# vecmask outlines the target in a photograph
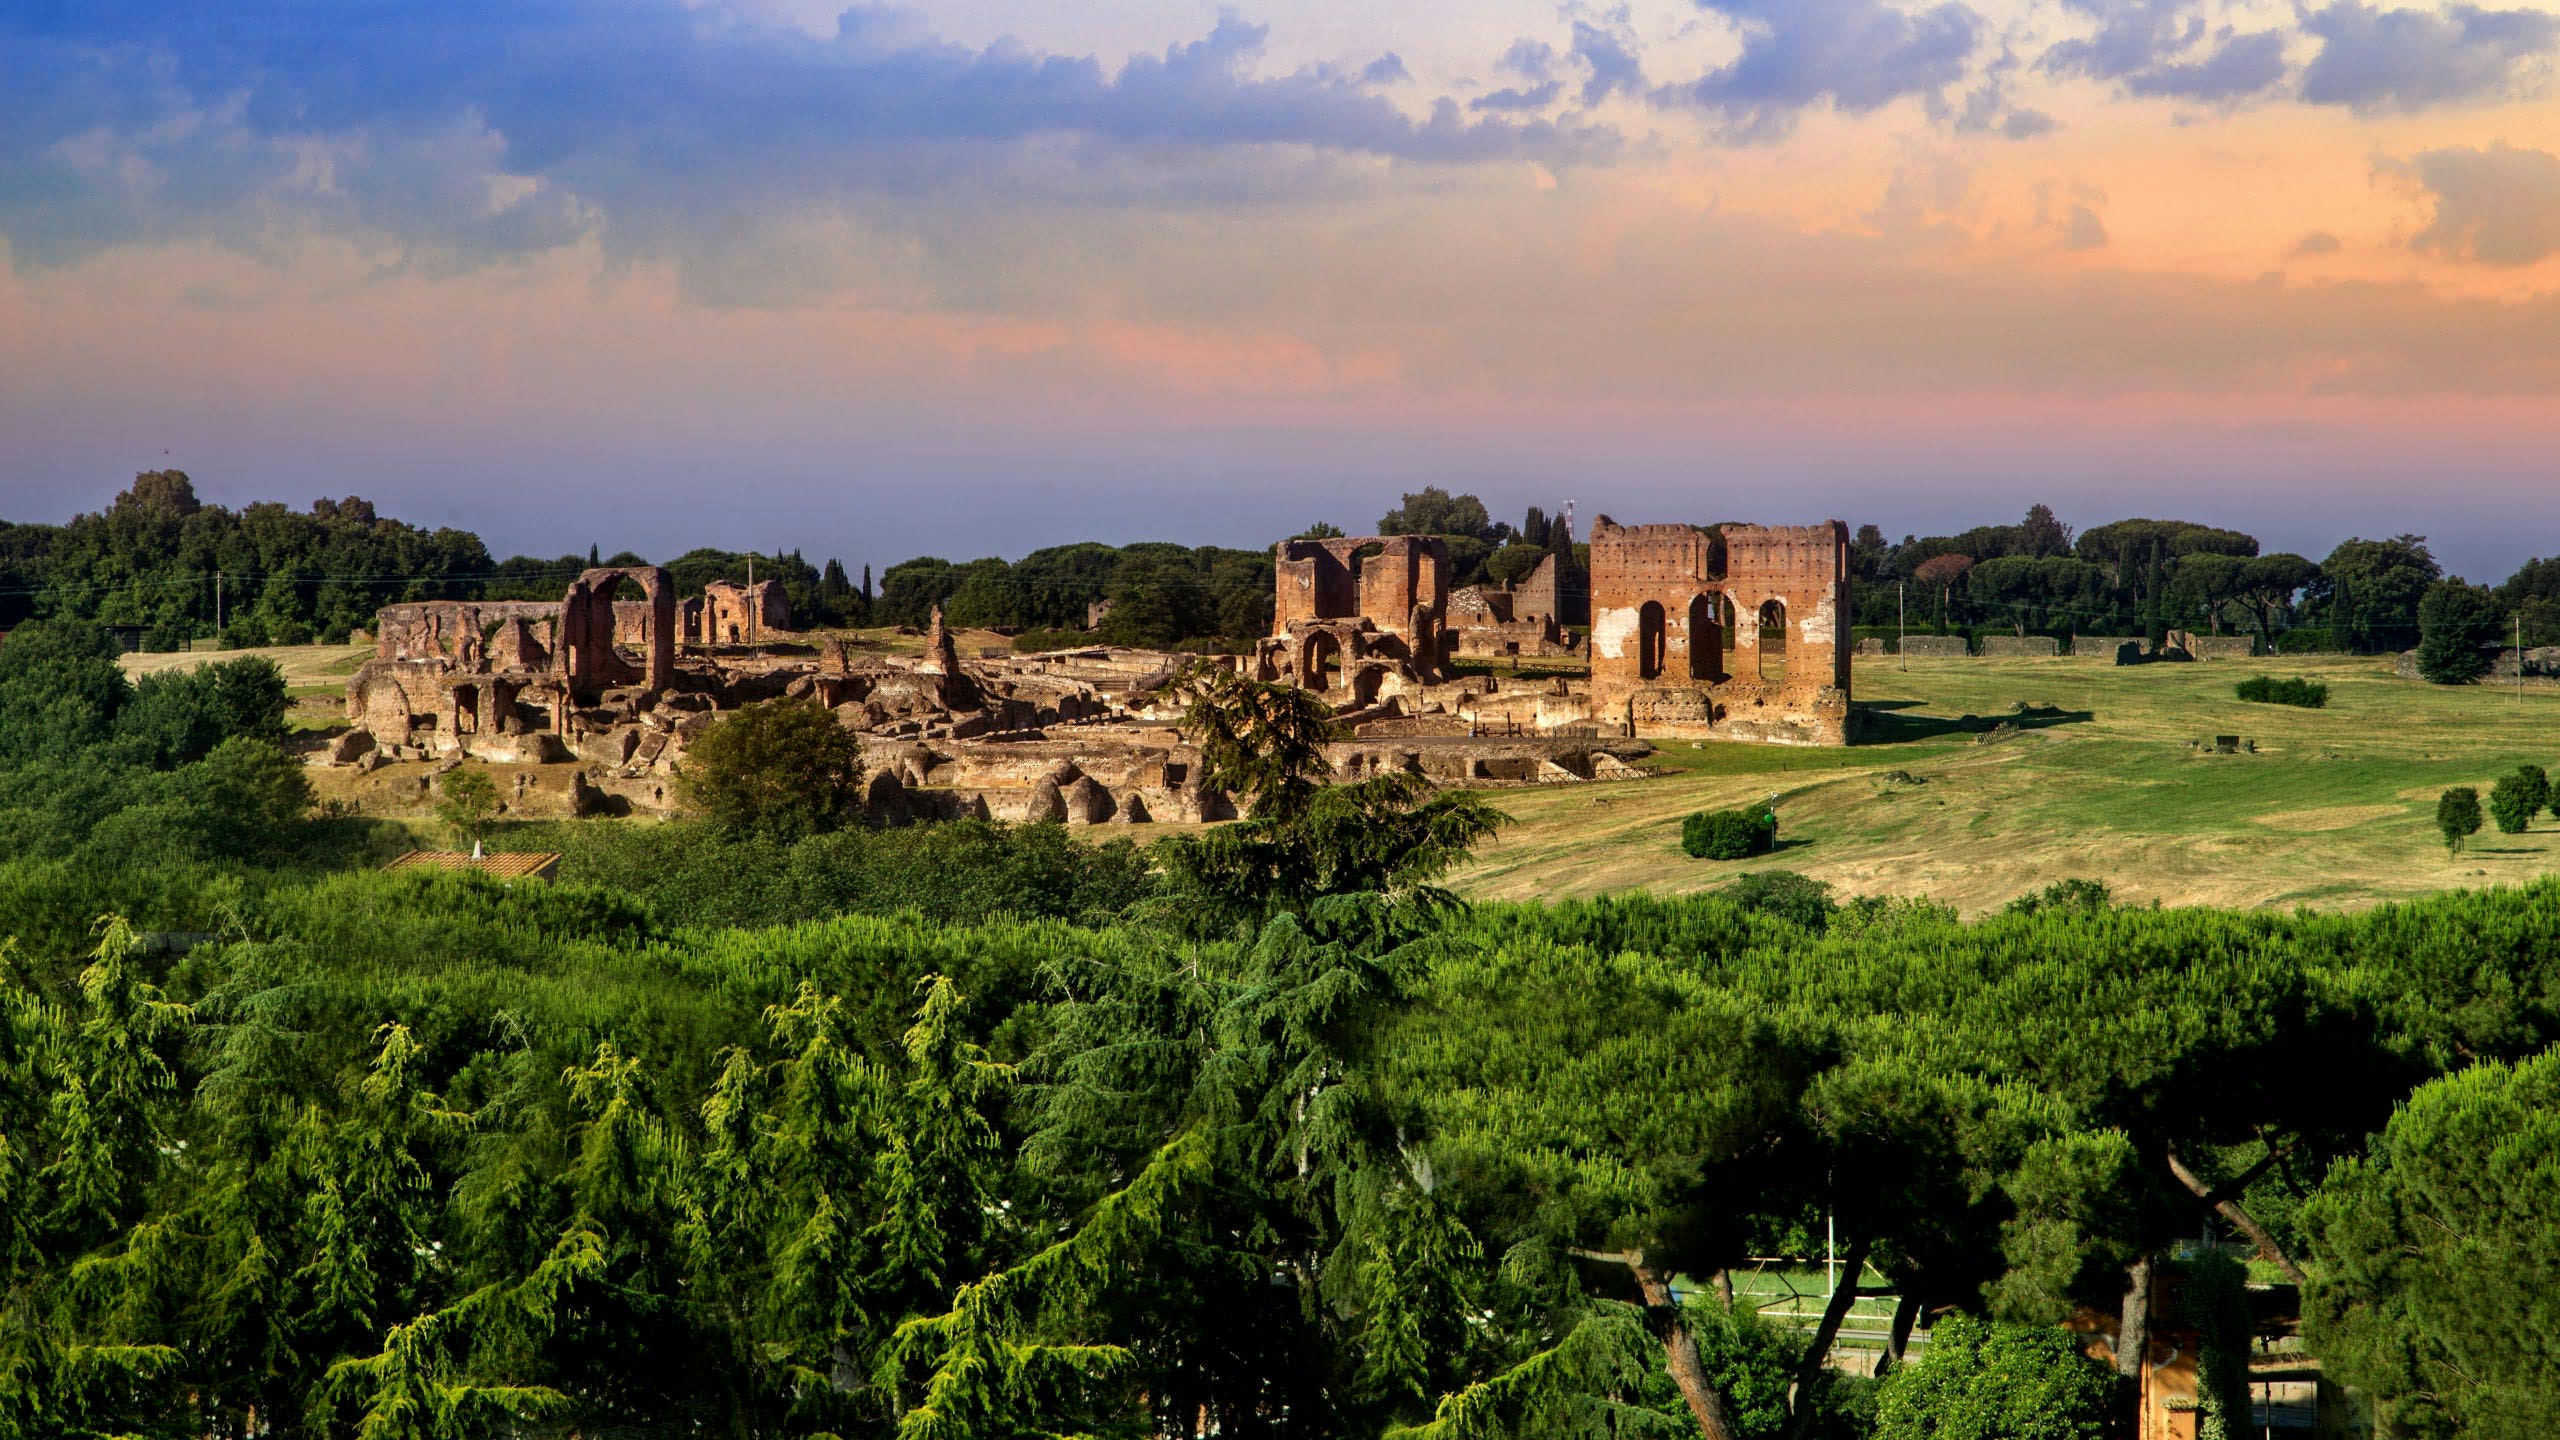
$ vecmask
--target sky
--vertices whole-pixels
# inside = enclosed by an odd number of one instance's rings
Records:
[[[755,547],[883,565],[924,552],[961,560],[1083,539],[1258,545],[1323,519],[1357,532],[1422,484],[1626,520],[1873,521],[1895,537],[2012,519],[2039,501],[2080,525],[2145,514],[2230,524],[2317,557],[2346,535],[2426,534],[2449,569],[2488,581],[2560,546],[2560,0],[2405,5],[2338,0],[1645,0],[1641,3],[943,0],[908,7],[763,0],[14,1],[0,8],[0,518],[50,521],[103,506],[136,470],[178,466],[219,502],[361,494],[402,519],[476,529],[498,553]]]

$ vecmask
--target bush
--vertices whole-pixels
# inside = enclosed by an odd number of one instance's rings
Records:
[[[813,702],[784,700],[750,705],[715,721],[686,751],[678,787],[687,803],[725,829],[788,840],[834,828],[857,805],[861,762],[858,736]]]
[[[2438,828],[2450,852],[2458,854],[2468,836],[2479,832],[2483,822],[2481,800],[2474,787],[2455,787],[2442,792],[2436,817]]]
[[[1838,903],[1831,898],[1832,886],[1794,871],[1747,872],[1718,892],[1747,911],[1772,915],[1817,932],[1824,930]]]
[[[2241,701],[2287,705],[2305,708],[2324,708],[2330,691],[2325,683],[2299,678],[2278,680],[2267,676],[2258,676],[2240,682],[2234,691]]]
[[[1681,848],[1692,857],[1721,860],[1739,859],[1772,851],[1776,845],[1777,819],[1773,809],[1763,806],[1717,811],[1699,811],[1683,820]]]
[[[2517,834],[2527,830],[2536,814],[2549,803],[2550,791],[2547,775],[2540,767],[2522,766],[2516,772],[2497,780],[2487,801],[2489,812],[2501,834]]]
[[[2074,877],[2054,882],[2039,892],[2030,892],[2011,901],[2005,908],[2005,913],[2030,915],[2049,911],[2082,914],[2101,913],[2112,907],[2112,890],[2103,880]]]
[[[2332,653],[2341,650],[2335,631],[2325,627],[2304,627],[2281,632],[2274,637],[2273,653],[2283,655],[2314,653]]]
[[[1925,1357],[1890,1373],[1878,1389],[1875,1440],[1955,1440],[1959,1437],[2001,1437],[2005,1440],[2097,1440],[2108,1433],[2111,1404],[2117,1380],[2107,1366],[2082,1352],[2078,1337],[2061,1327],[1986,1322],[1954,1314],[1933,1325]]]

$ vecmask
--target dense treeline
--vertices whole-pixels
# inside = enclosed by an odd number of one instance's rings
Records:
[[[892,1435],[1917,1435],[2106,1433],[2122,1386],[2050,1327],[2177,1275],[2212,1377],[2246,1373],[2237,1268],[2193,1241],[2217,1233],[2305,1280],[2312,1338],[2331,1374],[2381,1395],[2407,1435],[2525,1436],[2560,1422],[2560,1374],[2507,1323],[2559,1286],[2547,1131],[2560,1012],[2560,883],[2319,917],[2118,909],[2085,884],[1973,924],[1922,901],[1832,903],[1804,885],[1762,883],[1725,896],[1458,907],[1433,882],[1499,819],[1478,800],[1391,776],[1347,787],[1311,783],[1323,715],[1299,692],[1210,680],[1205,760],[1254,818],[1200,834],[1086,849],[1054,826],[841,830],[782,843],[692,823],[581,828],[557,887],[371,873],[362,824],[312,819],[298,769],[263,770],[273,674],[253,659],[184,690],[118,691],[94,629],[48,622],[0,644],[0,702],[65,694],[44,725],[0,731],[0,934],[0,1347],[0,1436]],[[1829,1219],[1849,1268],[1878,1267],[1941,1343],[1873,1383],[1813,1365],[1837,1312],[1809,1340],[1691,1289],[1756,1253],[1801,1253]],[[2212,1382],[2203,1402],[2232,1431],[2234,1398]],[[70,796],[84,767],[124,778]]]
[[[2420,647],[2427,678],[2459,683],[2486,672],[2483,648],[2520,636],[2526,645],[2560,643],[2560,560],[2534,560],[2494,589],[2445,576],[2421,536],[2345,540],[2322,559],[2262,553],[2255,536],[2178,520],[2125,519],[2078,532],[2038,504],[2020,522],[1889,542],[1873,524],[1855,530],[1856,625],[1879,635],[1909,629],[2159,637],[2171,629],[2258,634],[2267,649],[2382,651]],[[218,603],[225,642],[239,646],[341,640],[383,604],[433,598],[552,599],[599,554],[493,559],[476,535],[383,519],[361,498],[317,501],[307,513],[264,502],[237,511],[201,504],[183,472],[144,473],[104,511],[57,526],[0,524],[0,628],[32,616],[80,616],[119,628],[150,649],[214,638]],[[800,626],[924,625],[938,605],[952,624],[1023,632],[1026,646],[1102,641],[1169,648],[1235,647],[1269,631],[1274,560],[1270,548],[1086,543],[1047,547],[1016,560],[919,557],[855,576],[841,561],[698,548],[667,562],[682,594],[698,594],[710,580],[778,580]],[[1452,585],[1513,583],[1551,554],[1582,553],[1557,518],[1531,506],[1519,524],[1492,520],[1480,498],[1426,486],[1379,519],[1378,532],[1438,534],[1450,548]],[[646,563],[626,551],[610,563]],[[1343,533],[1318,524],[1306,536]],[[1567,593],[1568,613],[1587,596]]]

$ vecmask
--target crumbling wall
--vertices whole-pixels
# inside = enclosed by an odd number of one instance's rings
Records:
[[[787,598],[778,581],[762,580],[751,586],[719,579],[706,584],[696,636],[705,645],[739,645],[753,643],[772,631],[789,631],[791,622]]]
[[[1981,654],[1986,657],[2017,658],[2052,658],[2060,655],[2059,644],[2052,636],[2013,636],[1985,635],[1982,640]]]
[[[1634,734],[1731,738],[1798,744],[1845,744],[1848,740],[1850,679],[1848,534],[1840,522],[1798,527],[1622,526],[1602,515],[1591,535],[1591,718]]]
[[[2145,649],[2142,637],[2126,636],[2091,636],[2073,635],[2069,652],[2071,658],[2096,660],[2111,664],[2115,662],[2123,646],[2130,644]]]
[[[1966,639],[1961,636],[1912,635],[1903,637],[1900,643],[1899,653],[1904,657],[1941,659],[1950,658],[1967,658],[1970,652]]]

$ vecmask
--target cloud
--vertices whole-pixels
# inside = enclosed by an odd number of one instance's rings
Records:
[[[2075,202],[2069,206],[2062,222],[2065,248],[2074,251],[2085,251],[2103,248],[2109,243],[2110,237],[2100,216],[2088,204]]]
[[[2133,95],[2228,103],[2262,94],[2276,87],[2287,75],[2284,35],[2270,31],[2225,36],[2211,54],[2192,62],[2159,64],[2124,77],[2125,89]]]
[[[1952,116],[1955,128],[1962,133],[1996,134],[2012,140],[2035,138],[2059,128],[2053,117],[2039,110],[2013,107],[2008,94],[2009,79],[2021,64],[2014,53],[2005,49],[2000,57],[1987,67],[1981,79]]]
[[[2299,259],[2323,257],[2338,254],[2342,249],[2342,243],[2336,235],[2322,230],[2305,234],[2287,251],[2287,257]]]
[[[1412,77],[1400,55],[1389,51],[1362,69],[1360,77],[1363,84],[1374,85],[1384,85],[1409,81]]]
[[[1479,96],[1470,101],[1470,108],[1480,111],[1509,111],[1542,109],[1552,103],[1562,91],[1562,81],[1550,79],[1526,88],[1508,87]]]
[[[2498,143],[2483,149],[2459,147],[2421,152],[2402,167],[2432,193],[2436,205],[2432,222],[2410,240],[2415,249],[2492,266],[2525,266],[2560,253],[2560,155]]]
[[[1617,29],[1604,29],[1579,18],[1573,22],[1571,52],[1590,72],[1580,92],[1580,104],[1594,106],[1614,94],[1641,95],[1647,85],[1633,37],[1623,32],[1623,21]]]
[[[1556,53],[1552,45],[1524,38],[1514,42],[1497,63],[1497,68],[1517,75],[1531,82],[1542,82],[1552,78]]]
[[[2560,16],[2533,10],[2489,10],[2461,4],[2441,13],[2408,9],[2377,10],[2351,0],[2303,15],[2303,28],[2323,43],[2302,78],[2301,97],[2311,103],[2347,106],[2362,114],[2418,110],[2439,105],[2504,99],[2524,91],[2560,39]]]
[[[1686,84],[1655,92],[1657,100],[1694,105],[1722,115],[1733,139],[1768,142],[1788,134],[1802,110],[1826,103],[1849,113],[1867,113],[1909,96],[1936,99],[1965,76],[1985,30],[1981,15],[1955,0],[1910,13],[1874,0],[1698,0],[1702,7],[1733,22],[1742,32],[1742,53],[1730,64]]]
[[[1606,161],[1619,143],[1606,127],[1466,116],[1445,96],[1417,118],[1368,87],[1401,70],[1260,72],[1265,28],[1225,13],[1205,36],[1107,68],[1098,58],[1041,53],[1010,39],[975,48],[938,39],[915,13],[870,5],[845,11],[832,36],[761,25],[683,0],[565,0],[449,5],[397,0],[317,17],[296,0],[251,0],[218,8],[101,0],[0,17],[12,85],[0,89],[0,222],[20,263],[61,263],[118,243],[207,235],[248,250],[310,228],[348,236],[397,264],[478,265],[596,235],[613,254],[667,254],[737,230],[971,194],[1096,203],[1242,203],[1264,187],[1325,183],[1324,167],[1531,161],[1551,168]]]
[[[2128,94],[2228,104],[2272,90],[2286,76],[2285,35],[2275,30],[2242,34],[2226,28],[2210,36],[2197,0],[2065,0],[2065,9],[2098,20],[2098,29],[2089,36],[2057,42],[2038,60],[2038,68],[2052,75],[2074,75],[2116,83]]]

